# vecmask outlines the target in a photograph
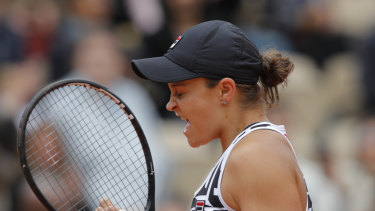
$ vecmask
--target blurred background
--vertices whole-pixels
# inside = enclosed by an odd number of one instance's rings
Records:
[[[182,133],[185,124],[164,109],[170,93],[167,86],[138,79],[130,70],[129,61],[133,59],[163,55],[175,38],[191,26],[207,20],[218,19],[230,21],[243,29],[261,50],[276,49],[290,56],[295,63],[295,70],[291,75],[287,86],[281,90],[281,102],[269,112],[270,120],[278,124],[284,124],[295,149],[312,197],[314,210],[321,211],[375,211],[375,0],[144,0],[0,0],[0,210],[9,211],[29,210],[33,211],[44,210],[24,181],[16,152],[16,133],[23,110],[33,95],[42,87],[54,81],[70,77],[90,79],[106,86],[125,101],[130,106],[143,127],[150,144],[155,164],[157,183],[157,210],[172,211],[188,210],[194,193],[220,155],[220,146],[216,141],[197,149],[191,149]]]

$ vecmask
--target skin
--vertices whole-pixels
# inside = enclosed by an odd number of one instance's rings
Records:
[[[99,204],[99,207],[94,211],[118,211],[123,210],[113,205],[112,202],[108,199],[102,199]]]
[[[225,202],[232,208],[236,210],[305,210],[307,197],[304,181],[293,152],[283,136],[275,132],[266,130],[259,130],[248,135],[233,149],[227,163],[223,176],[221,189]],[[248,125],[255,122],[268,121],[262,104],[252,106],[246,110],[241,105],[242,93],[237,90],[235,82],[229,78],[224,78],[214,88],[207,88],[205,78],[198,78],[185,81],[168,84],[171,91],[171,96],[166,108],[174,112],[182,119],[188,122],[184,132],[192,148],[204,145],[215,139],[220,139],[223,153],[235,137]],[[222,104],[223,100],[227,104]]]
[[[284,137],[279,133],[269,130],[259,130],[251,133],[243,138],[233,149],[228,159],[222,180],[221,189],[224,200],[232,209],[248,211],[257,210],[301,211],[306,209],[307,199],[305,184],[302,174],[299,169],[294,153]],[[244,109],[241,103],[243,98],[242,93],[237,89],[234,81],[229,78],[224,78],[213,88],[207,87],[205,78],[196,78],[180,82],[168,83],[171,93],[170,99],[166,106],[167,110],[174,112],[186,123],[184,133],[191,147],[198,147],[206,144],[215,139],[220,139],[223,153],[237,135],[251,123],[262,121],[268,121],[262,104],[254,105],[248,108]]]

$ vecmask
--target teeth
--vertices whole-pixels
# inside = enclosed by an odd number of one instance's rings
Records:
[[[175,114],[178,118],[179,116],[181,120],[187,120],[178,113],[176,111]]]
[[[187,119],[186,121],[186,124],[184,129],[184,133],[187,132],[188,128],[189,126],[190,128],[190,123]]]
[[[177,117],[181,117],[179,118],[187,123],[189,123],[189,120],[183,117],[177,112],[175,112],[175,114]]]

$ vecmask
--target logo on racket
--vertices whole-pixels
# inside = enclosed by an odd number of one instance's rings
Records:
[[[172,45],[168,48],[173,49],[176,45],[182,38],[182,36],[179,36],[172,44]]]

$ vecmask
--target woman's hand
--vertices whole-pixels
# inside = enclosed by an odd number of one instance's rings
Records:
[[[125,211],[125,210],[114,206],[112,202],[108,199],[102,199],[99,204],[99,207],[94,211]]]

